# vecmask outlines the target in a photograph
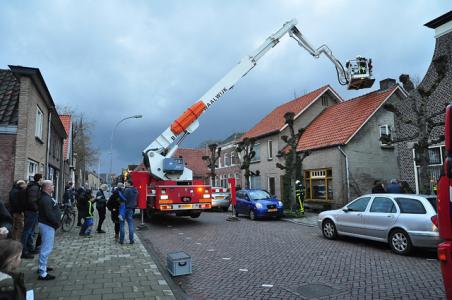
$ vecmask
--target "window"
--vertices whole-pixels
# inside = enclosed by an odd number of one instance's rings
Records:
[[[373,201],[370,210],[370,212],[381,213],[396,213],[396,209],[394,203],[390,198],[382,197],[375,197]]]
[[[391,138],[391,127],[389,125],[385,124],[386,125],[382,125],[378,128],[380,128],[380,139],[383,136],[387,136],[390,140]],[[385,143],[381,142],[381,145],[388,145]]]
[[[423,205],[419,200],[407,198],[397,198],[395,199],[399,207],[401,213],[410,214],[426,214],[426,211]]]
[[[27,162],[28,166],[28,170],[27,175],[28,181],[33,181],[33,177],[37,172],[38,174],[38,163],[34,162],[35,161],[28,160]]]
[[[372,197],[362,197],[364,198],[360,198],[351,203],[352,204],[347,205],[347,208],[352,211],[360,212],[364,212],[371,198]]]
[[[40,139],[42,140],[43,128],[43,113],[39,107],[38,106],[36,111],[35,130],[35,136]]]
[[[328,99],[326,95],[322,95],[321,98],[321,99],[322,106],[326,106],[324,107],[328,106]]]
[[[255,144],[253,148],[253,150],[255,153],[255,155],[253,159],[252,158],[253,163],[255,161],[260,161],[260,144]]]
[[[251,176],[250,179],[250,188],[254,189],[258,189],[261,188],[261,177],[259,176]]]
[[[442,166],[447,153],[444,145],[440,145],[438,146],[433,146],[429,147],[428,152],[428,154],[429,166]],[[416,161],[416,165],[419,166],[419,156],[417,152],[415,152]]]
[[[226,167],[231,165],[231,157],[229,153],[226,153],[224,156],[224,166]]]
[[[306,199],[327,200],[325,201],[333,200],[333,196],[332,169],[319,169],[317,170],[305,170],[305,175]]]
[[[228,186],[227,175],[221,175],[220,178],[220,186],[224,188],[227,188]]]
[[[271,160],[273,157],[272,141],[273,140],[268,140],[267,155],[268,153],[267,158],[269,160]]]
[[[241,186],[241,175],[240,173],[236,173],[235,176],[236,182],[236,186]]]
[[[234,151],[232,152],[231,153],[231,165],[235,165],[239,164],[239,161],[237,153]]]
[[[269,194],[265,191],[261,190],[257,190],[255,191],[249,191],[250,197],[253,200],[260,200],[269,199],[271,198],[270,194]]]
[[[425,199],[427,199],[435,211],[436,213],[437,209],[437,198],[435,197],[428,197]]]

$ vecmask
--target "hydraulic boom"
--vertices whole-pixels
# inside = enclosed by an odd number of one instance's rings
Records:
[[[348,85],[348,89],[359,89],[371,87],[374,81],[372,74],[372,68],[371,61],[361,57],[346,62],[346,70],[337,58],[336,59],[327,45],[323,45],[316,49],[303,36],[296,26],[297,21],[294,19],[285,23],[282,28],[267,38],[263,44],[251,54],[242,58],[240,62],[228,73],[210,89],[195,103],[189,108],[178,118],[158,137],[147,147],[143,150],[144,161],[152,175],[163,180],[169,179],[178,180],[192,180],[192,172],[184,166],[183,160],[171,158],[186,135],[195,131],[199,127],[198,117],[216,102],[228,91],[233,88],[237,81],[247,74],[268,51],[278,44],[281,38],[287,33],[296,40],[298,44],[309,52],[313,57],[318,58],[322,53],[333,63],[336,69],[338,80],[341,85]]]

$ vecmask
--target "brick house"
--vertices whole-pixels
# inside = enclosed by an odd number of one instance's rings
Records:
[[[65,182],[63,183],[66,184],[70,180],[74,185],[75,181],[75,163],[73,149],[73,137],[72,116],[70,115],[60,115],[60,119],[64,127],[67,137],[64,141],[63,150],[64,170],[63,170]]]
[[[328,85],[326,85],[300,97],[292,100],[277,107],[267,115],[252,128],[245,133],[243,137],[252,137],[256,139],[254,149],[256,154],[250,170],[254,172],[260,170],[260,176],[254,176],[250,178],[250,186],[253,188],[260,188],[265,189],[270,193],[275,195],[281,199],[282,197],[283,176],[284,172],[276,167],[276,163],[280,161],[276,157],[279,150],[287,145],[281,140],[281,136],[288,135],[288,129],[285,123],[284,114],[290,111],[295,113],[295,119],[294,124],[295,128],[305,128],[326,108],[342,101],[341,97]]]
[[[217,187],[228,187],[228,178],[236,178],[236,187],[243,187],[242,180],[240,165],[240,160],[236,150],[237,144],[240,140],[243,134],[244,133],[234,133],[221,142],[218,146],[221,147],[221,153],[217,165],[218,166],[215,170],[216,176],[214,184],[210,181],[210,185]]]
[[[1,201],[5,201],[15,179],[22,179],[29,180],[37,173],[42,173],[46,178],[55,181],[55,194],[58,199],[62,196],[63,182],[62,173],[63,167],[63,145],[66,134],[64,127],[55,109],[55,105],[39,69],[17,66],[9,66],[9,70],[0,69],[0,164],[3,174],[0,178],[0,195]]]
[[[314,206],[322,206],[339,207],[356,197],[366,193],[370,193],[375,180],[390,181],[388,180],[400,177],[397,159],[397,147],[383,144],[380,141],[381,134],[390,134],[394,126],[394,115],[382,107],[387,101],[403,101],[406,97],[404,90],[392,79],[387,79],[380,82],[380,89],[358,97],[329,106],[312,121],[301,138],[297,147],[298,151],[310,150],[311,154],[303,161],[304,182],[306,189],[306,202]]]
[[[444,104],[452,102],[452,11],[449,12],[425,24],[425,26],[435,30],[435,38],[436,42],[432,60],[442,55],[448,56],[448,71],[445,77],[433,94],[429,97],[426,110],[430,113],[440,111],[444,109]],[[414,161],[415,154],[413,148],[413,141],[407,141],[398,145],[401,178],[407,181],[413,190],[419,191],[418,172],[418,168]],[[430,161],[429,172],[433,182],[438,178],[445,155],[444,142],[430,147],[429,148],[429,157]],[[433,64],[431,64],[420,84],[420,87],[427,89],[432,85],[437,75]],[[402,136],[410,136],[413,132],[413,128],[409,126],[397,122],[396,127],[396,131]],[[430,136],[434,140],[440,135],[444,134],[444,126],[435,129]],[[406,102],[406,107],[402,106],[402,110],[406,115],[412,112],[411,108]],[[436,121],[444,120],[444,113],[436,117]],[[412,93],[413,97],[417,97],[416,93]]]
[[[206,149],[200,149],[178,148],[176,152],[173,157],[180,157],[184,158],[185,163],[187,167],[193,171],[193,179],[198,180],[202,180],[207,185],[210,181],[208,173],[209,173],[209,169],[207,168],[207,164],[202,158],[203,156],[208,155]]]

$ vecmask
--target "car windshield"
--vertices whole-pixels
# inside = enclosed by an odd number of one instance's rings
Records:
[[[437,198],[435,197],[427,197],[427,199],[434,209],[436,213],[437,210]]]
[[[254,191],[250,191],[249,194],[251,199],[254,200],[258,200],[269,199],[271,198],[270,194],[265,191],[260,190],[256,190]]]

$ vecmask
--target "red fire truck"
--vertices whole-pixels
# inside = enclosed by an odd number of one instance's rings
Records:
[[[296,26],[297,20],[288,21],[275,33],[266,39],[264,43],[250,55],[246,56],[229,72],[178,118],[158,137],[143,151],[144,163],[149,172],[131,172],[131,177],[139,192],[139,208],[146,211],[148,216],[159,214],[174,213],[178,215],[188,215],[192,217],[198,217],[204,209],[211,209],[211,187],[193,179],[192,171],[186,167],[183,158],[173,158],[178,146],[187,136],[195,131],[199,127],[198,117],[215,103],[255,66],[260,58],[279,43],[280,39],[287,34],[297,41],[298,45],[302,47],[317,59],[322,53],[333,63],[336,69],[338,80],[341,85],[347,85],[348,89],[359,89],[371,87],[374,81],[372,70],[371,60],[359,56],[352,60],[347,61],[346,68],[334,57],[331,50],[325,44],[316,49],[306,40]]]
[[[437,208],[438,212],[437,225],[440,235],[445,241],[438,246],[438,258],[441,263],[441,268],[443,276],[443,280],[446,292],[447,299],[452,300],[452,195],[452,116],[452,107],[450,104],[446,109],[445,132],[445,145],[447,153],[447,156],[444,162],[442,173],[438,183],[438,199]]]

